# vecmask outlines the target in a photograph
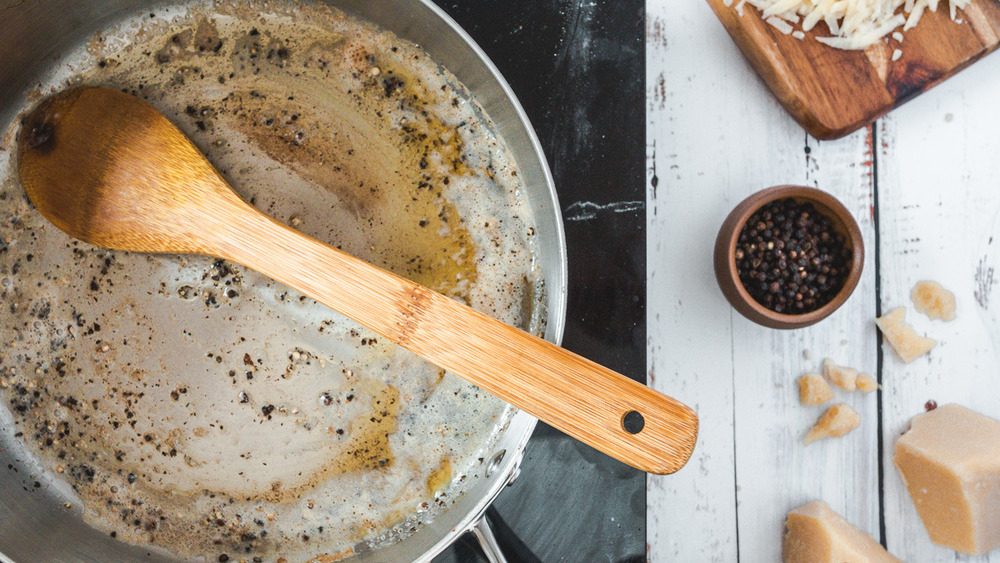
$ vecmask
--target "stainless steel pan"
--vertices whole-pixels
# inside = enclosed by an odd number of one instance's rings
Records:
[[[566,303],[566,253],[561,219],[554,186],[539,143],[512,91],[491,62],[466,33],[442,11],[427,0],[333,0],[333,4],[417,44],[465,84],[495,123],[496,130],[509,146],[523,179],[536,226],[539,258],[547,294],[546,339],[558,343],[563,332]],[[118,542],[84,524],[77,513],[65,509],[55,490],[33,487],[39,469],[8,448],[0,449],[0,558],[20,562],[49,561],[78,561],[170,560],[164,555]],[[25,2],[0,1],[0,120],[6,122],[24,106],[23,92],[35,82],[35,77],[101,29],[124,16],[162,4],[133,0],[36,0]],[[462,534],[472,530],[483,544],[492,561],[502,561],[482,516],[487,507],[517,474],[525,446],[536,423],[534,417],[517,412],[470,490],[435,520],[402,541],[381,550],[359,554],[359,561],[428,561]],[[0,407],[0,433],[6,441],[14,431],[9,412]]]

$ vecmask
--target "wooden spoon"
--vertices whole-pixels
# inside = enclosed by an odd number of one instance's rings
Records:
[[[127,251],[205,254],[237,262],[290,286],[589,445],[641,470],[658,474],[675,473],[689,460],[697,438],[697,414],[681,403],[559,347],[486,316],[451,299],[321,243],[271,219],[240,198],[186,136],[153,107],[135,97],[105,88],[83,87],[64,91],[44,100],[25,120],[18,142],[20,177],[29,199],[46,218],[69,235],[98,246]]]

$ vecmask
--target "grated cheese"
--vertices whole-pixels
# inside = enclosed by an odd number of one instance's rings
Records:
[[[898,42],[903,38],[896,29],[902,26],[904,32],[915,27],[926,10],[936,12],[941,0],[740,0],[735,9],[742,17],[744,4],[748,4],[758,9],[765,20],[785,34],[791,34],[798,38],[799,31],[793,31],[793,25],[800,25],[802,32],[809,32],[822,20],[830,30],[831,36],[815,37],[817,41],[839,49],[856,50],[865,49],[891,33]],[[943,0],[948,2],[951,20],[956,21],[957,10],[965,8],[970,0]],[[732,6],[735,0],[723,0],[727,6]]]
[[[783,34],[788,35],[792,33],[793,29],[792,25],[786,21],[780,18],[773,16],[769,16],[771,17],[767,17],[765,21],[777,29]]]

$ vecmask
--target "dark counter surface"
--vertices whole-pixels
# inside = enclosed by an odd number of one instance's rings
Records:
[[[646,289],[644,23],[643,1],[450,0],[438,4],[462,25],[487,53],[515,91],[540,139],[555,179],[565,223],[569,260],[568,316],[563,346],[645,383],[646,359],[645,302]],[[487,516],[510,562],[619,562],[645,560],[645,475],[583,445],[541,423],[526,450],[520,478],[499,497]],[[472,537],[467,535],[434,561],[440,563],[485,561]]]

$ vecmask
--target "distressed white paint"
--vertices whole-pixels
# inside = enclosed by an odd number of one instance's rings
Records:
[[[650,1],[647,6],[648,274],[649,370],[654,387],[695,405],[703,421],[700,442],[691,464],[675,476],[649,478],[647,519],[650,561],[779,561],[783,519],[787,511],[810,500],[823,499],[859,527],[878,536],[877,415],[875,396],[839,393],[838,400],[854,405],[863,418],[862,426],[843,440],[827,440],[804,448],[800,440],[824,409],[798,405],[795,378],[808,371],[816,371],[825,355],[873,374],[876,368],[875,332],[870,322],[875,310],[874,253],[867,256],[865,275],[854,297],[835,315],[815,327],[791,332],[761,328],[733,312],[719,291],[712,272],[712,248],[718,228],[731,208],[754,191],[776,184],[806,184],[832,192],[858,217],[867,245],[873,246],[871,159],[867,131],[839,141],[819,143],[808,137],[784,112],[747,65],[705,2]]]
[[[975,559],[932,545],[891,462],[893,441],[928,400],[958,402],[1000,419],[1000,237],[1000,55],[988,58],[876,124],[882,294],[874,286],[875,239],[872,218],[871,148],[864,132],[831,143],[811,141],[782,111],[748,67],[705,3],[650,0],[647,5],[648,279],[649,371],[654,386],[696,406],[703,420],[700,443],[691,464],[675,476],[648,479],[648,536],[650,561],[778,561],[784,512],[806,501],[820,497],[861,528],[879,539],[879,510],[882,505],[889,551],[909,562],[973,561],[999,563],[1000,552]],[[716,230],[730,208],[754,190],[783,182],[818,186],[840,197],[860,221],[868,250],[865,275],[852,300],[836,315],[812,328],[787,333],[761,329],[732,312],[713,281],[710,256]],[[822,409],[801,407],[795,399],[794,378],[827,356],[875,374],[878,342],[871,320],[879,300],[884,310],[909,303],[909,290],[920,279],[936,279],[958,295],[959,319],[951,323],[931,321],[910,309],[908,317],[917,330],[941,341],[928,357],[904,366],[885,345],[882,371],[885,491],[879,499],[876,396],[838,394],[862,413],[862,427],[844,439],[802,447],[799,439]],[[803,150],[807,142],[813,148],[808,160]]]
[[[647,87],[650,93],[647,114],[648,172],[647,312],[649,378],[652,386],[694,406],[701,418],[699,444],[690,464],[672,477],[649,477],[647,496],[647,535],[651,561],[735,561],[737,540],[735,499],[732,356],[730,352],[730,308],[711,286],[711,250],[717,226],[712,224],[727,209],[729,197],[718,173],[725,170],[724,160],[706,169],[704,165],[720,145],[722,120],[687,105],[695,96],[684,96],[685,88],[723,88],[738,99],[738,84],[728,86],[720,73],[700,74],[691,54],[698,47],[711,48],[712,43],[726,39],[704,2],[665,2],[648,4],[647,26],[662,26],[663,39],[651,36],[647,42]],[[660,77],[669,77],[669,85],[661,89]],[[668,15],[667,4],[679,9]],[[651,184],[654,173],[658,179],[655,190]]]
[[[1000,294],[992,281],[977,282],[977,271],[1000,267],[1000,132],[1000,56],[991,56],[891,114],[878,125],[878,173],[883,311],[902,304],[909,307],[907,318],[916,330],[940,341],[930,354],[907,365],[897,359],[887,344],[884,348],[884,430],[886,475],[885,498],[886,533],[889,550],[906,561],[920,562],[969,561],[1000,563],[1000,551],[978,558],[956,557],[955,552],[932,544],[891,461],[893,442],[930,398],[941,404],[956,402],[1000,419],[1000,363],[997,356],[1000,332]],[[913,285],[922,279],[935,279],[956,293],[959,319],[949,323],[931,321],[913,310],[908,296]],[[984,295],[988,308],[977,304],[976,291]]]

